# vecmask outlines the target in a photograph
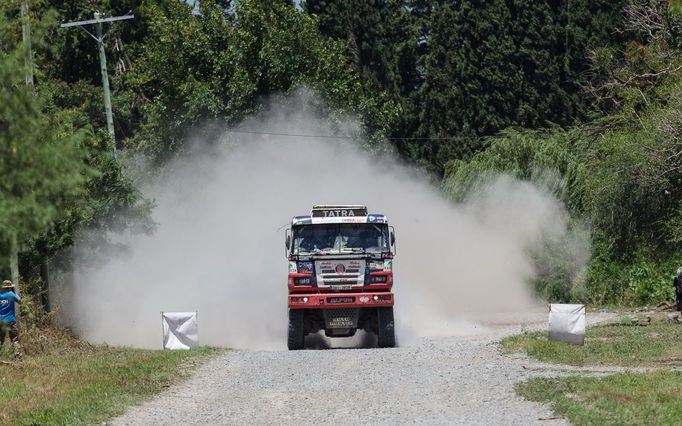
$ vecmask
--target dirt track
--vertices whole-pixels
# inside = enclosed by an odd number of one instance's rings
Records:
[[[562,419],[546,420],[552,415],[548,407],[524,400],[513,393],[514,384],[534,376],[559,374],[552,368],[527,368],[539,365],[520,355],[504,356],[500,354],[498,342],[503,336],[517,332],[523,328],[543,326],[547,314],[538,313],[518,319],[475,327],[463,336],[439,338],[422,338],[416,345],[391,349],[339,349],[295,351],[235,351],[212,361],[203,367],[189,380],[172,388],[143,405],[131,408],[125,415],[112,421],[114,425],[187,424],[451,424],[565,424]]]

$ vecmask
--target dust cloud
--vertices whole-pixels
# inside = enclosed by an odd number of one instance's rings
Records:
[[[455,334],[474,323],[469,319],[501,311],[521,312],[536,304],[528,289],[536,269],[529,253],[566,235],[568,216],[556,199],[534,185],[501,175],[457,206],[446,199],[424,174],[387,154],[371,153],[344,139],[279,136],[231,132],[235,130],[285,134],[328,135],[358,131],[352,120],[345,120],[343,127],[317,118],[316,106],[301,95],[275,101],[267,110],[225,133],[220,144],[209,144],[194,140],[192,153],[168,165],[167,171],[144,188],[144,193],[157,201],[153,216],[158,225],[155,234],[115,236],[128,250],[109,254],[105,263],[82,262],[94,248],[82,243],[73,249],[77,267],[61,280],[56,302],[64,322],[89,341],[148,348],[162,347],[160,311],[198,311],[200,344],[257,349],[285,349],[287,314],[287,263],[284,245],[284,229],[294,215],[307,214],[313,204],[366,204],[371,212],[385,213],[396,230],[397,254],[394,264],[398,344],[411,344],[418,336]]]

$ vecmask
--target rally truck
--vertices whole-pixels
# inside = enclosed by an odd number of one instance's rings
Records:
[[[305,336],[323,330],[326,336],[333,338],[353,336],[358,329],[377,334],[378,347],[395,347],[393,278],[393,260],[395,252],[395,233],[384,214],[369,214],[366,205],[314,205],[310,215],[292,217],[291,227],[286,230],[286,253],[289,261],[288,282],[288,349],[293,350],[303,349]]]

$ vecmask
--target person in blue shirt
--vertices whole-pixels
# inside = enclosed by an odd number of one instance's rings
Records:
[[[15,303],[21,304],[21,299],[14,291],[14,285],[10,280],[4,280],[0,289],[0,348],[4,342],[8,333],[12,342],[14,351],[15,358],[20,358],[22,355],[19,340],[19,336],[16,322]]]

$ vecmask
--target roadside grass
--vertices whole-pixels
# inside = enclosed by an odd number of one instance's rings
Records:
[[[0,366],[0,398],[3,402],[3,408],[0,412],[0,424],[25,425],[60,424],[99,424],[112,417],[123,413],[127,407],[142,401],[178,380],[186,377],[198,366],[225,350],[210,348],[197,348],[187,351],[146,350],[84,345],[77,349],[30,355],[19,361],[4,361]],[[4,360],[12,359],[8,345],[4,345],[1,355]]]
[[[618,323],[590,327],[586,331],[585,345],[581,346],[547,340],[547,331],[530,332],[508,337],[501,341],[504,352],[525,352],[530,356],[545,362],[579,366],[594,365],[642,366],[649,367],[682,367],[682,324],[674,322],[654,319],[649,325],[633,325],[629,320]]]
[[[523,352],[544,362],[578,366],[595,365],[611,365],[627,367],[662,368],[656,371],[640,373],[628,372],[598,377],[575,376],[552,378],[533,378],[516,386],[517,392],[528,400],[550,403],[555,414],[567,417],[572,424],[582,425],[593,424],[680,424],[682,416],[682,372],[670,369],[682,367],[682,324],[667,320],[665,313],[650,314],[651,321],[635,320],[631,317],[616,323],[591,327],[586,330],[585,346],[579,346],[561,342],[552,342],[547,339],[547,332],[531,332],[505,338],[502,342],[503,352]]]
[[[682,371],[658,371],[650,373],[622,373],[599,378],[589,377],[547,378],[534,378],[517,385],[517,392],[528,400],[550,403],[555,414],[567,417],[574,425],[621,425],[625,424],[642,425],[679,425],[682,414]]]

